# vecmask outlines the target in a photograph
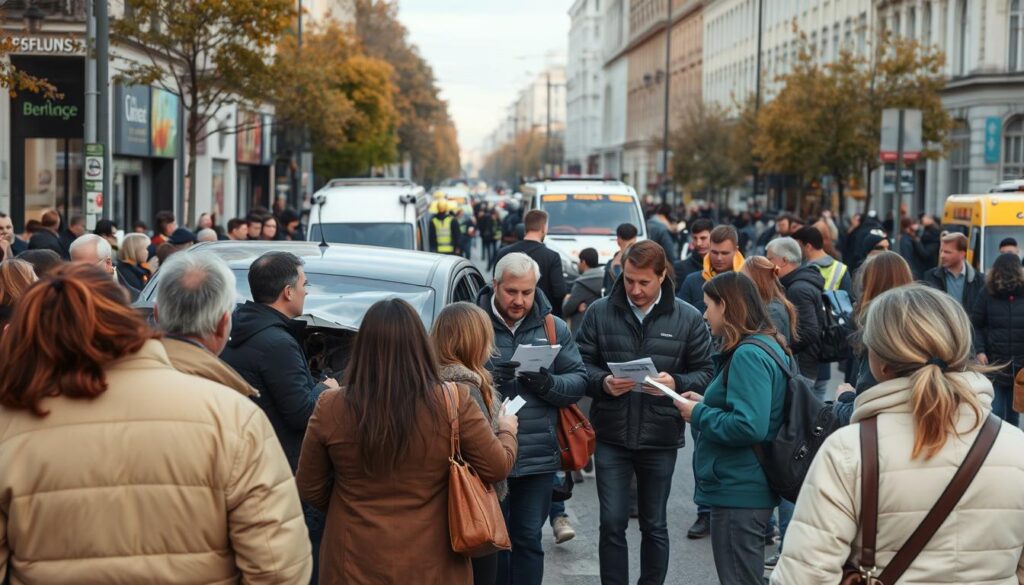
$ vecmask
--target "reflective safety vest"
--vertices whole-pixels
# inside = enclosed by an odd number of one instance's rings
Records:
[[[493,238],[494,241],[500,241],[502,237],[502,231],[501,222],[497,221],[494,225]]]
[[[454,218],[449,215],[442,219],[435,217],[431,220],[435,229],[436,242],[437,246],[437,252],[443,254],[450,254],[454,253],[454,247],[452,237],[452,225]]]
[[[825,281],[824,292],[830,292],[839,290],[843,279],[848,271],[848,267],[844,264],[836,260],[828,268],[818,267],[823,276]]]

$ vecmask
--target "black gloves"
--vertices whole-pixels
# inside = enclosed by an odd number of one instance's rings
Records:
[[[554,387],[554,380],[549,371],[545,368],[541,368],[539,372],[533,372],[529,373],[525,372],[519,374],[518,378],[519,382],[534,394],[540,396],[544,395]]]
[[[500,387],[516,378],[515,370],[520,366],[519,362],[510,361],[495,364],[493,368],[492,375],[493,383],[495,387]]]

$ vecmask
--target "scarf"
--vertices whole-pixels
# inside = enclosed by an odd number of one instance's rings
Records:
[[[710,259],[710,253],[705,256],[703,264],[703,269],[701,273],[704,281],[708,281],[718,274],[712,269]],[[739,272],[745,260],[742,254],[738,250],[734,256],[733,271]]]

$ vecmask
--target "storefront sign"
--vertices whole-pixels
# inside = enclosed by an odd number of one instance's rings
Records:
[[[84,59],[76,57],[62,57],[11,55],[10,59],[14,68],[27,74],[46,79],[54,86],[61,97],[51,99],[40,93],[21,91],[11,101],[11,125],[15,136],[43,138],[81,138],[84,131]]]
[[[984,155],[986,164],[995,164],[1000,162],[1000,149],[1002,121],[1000,117],[988,117],[986,120],[985,144]]]
[[[178,122],[179,116],[179,101],[176,95],[159,88],[151,88],[150,140],[151,152],[152,157],[175,158],[177,153],[179,126]]]
[[[10,41],[13,47],[12,53],[37,53],[66,54],[73,55],[83,52],[84,44],[75,39],[66,37],[47,37],[35,35],[31,36],[16,36],[10,37]]]
[[[238,118],[238,131],[236,135],[236,162],[240,164],[260,165],[262,161],[261,151],[263,139],[261,114],[245,111],[239,111]]]
[[[147,157],[150,153],[151,142],[150,137],[150,87],[137,85],[131,86],[116,85],[115,90],[115,129],[114,154]]]

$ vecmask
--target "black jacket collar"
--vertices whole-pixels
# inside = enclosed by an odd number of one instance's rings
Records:
[[[650,318],[658,315],[671,313],[674,307],[675,299],[675,288],[670,278],[666,277],[661,286],[661,298],[648,316]],[[629,311],[630,307],[624,284],[624,278],[620,275],[613,286],[612,290],[609,295],[609,301],[622,310]]]

